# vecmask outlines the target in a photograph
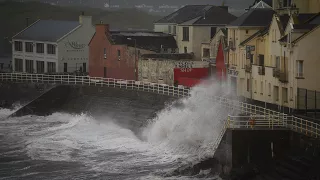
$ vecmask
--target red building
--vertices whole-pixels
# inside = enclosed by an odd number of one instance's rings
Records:
[[[175,39],[172,35],[157,32],[145,31],[144,32],[138,31],[109,31],[109,25],[105,24],[96,24],[96,31],[89,44],[89,75],[93,77],[100,77],[133,80],[138,80],[138,61],[140,54],[167,52],[171,53],[175,51],[177,47]]]

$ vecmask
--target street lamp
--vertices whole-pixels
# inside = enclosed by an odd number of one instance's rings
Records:
[[[138,80],[137,69],[137,64],[136,60],[137,62],[136,48],[136,39],[128,38],[126,39],[129,40],[134,40],[135,45],[134,43],[135,51],[135,59],[134,64],[135,62],[134,66],[135,64],[135,74],[136,78],[135,76],[136,80]]]

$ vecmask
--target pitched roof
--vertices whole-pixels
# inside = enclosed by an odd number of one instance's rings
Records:
[[[267,27],[265,28],[260,30],[255,33],[239,44],[241,46],[245,45],[247,43],[251,40],[255,38],[256,37],[261,37],[268,33],[269,29],[269,27]]]
[[[282,26],[283,29],[285,29],[289,21],[290,17],[289,15],[285,14],[279,16],[280,22]]]
[[[177,48],[177,45],[175,40],[173,36],[171,35],[159,32],[145,31],[110,31],[110,35],[111,41],[115,44],[125,44],[131,47],[135,47],[135,40],[136,42],[136,47],[142,49],[150,50],[151,51],[160,52],[162,48]]]
[[[310,30],[316,27],[318,25],[316,24],[294,24],[293,27],[293,29],[304,30]]]
[[[267,9],[257,8],[255,9],[251,9],[247,12],[242,15],[234,21],[229,24],[228,26],[253,27],[263,27],[267,26],[271,23],[273,15],[275,12],[271,9]]]
[[[27,28],[13,37],[13,39],[31,40],[38,41],[44,41],[55,42],[68,33],[79,26],[81,24],[77,21],[69,21],[49,20],[40,20],[35,23],[31,25]]]
[[[232,20],[236,19],[236,17],[228,12],[224,7],[220,7],[211,5],[188,5],[155,22],[156,23],[174,23],[178,24],[185,23],[192,25],[208,25],[206,24],[215,25],[225,25],[232,21]]]
[[[198,20],[193,23],[195,25],[209,25],[207,24],[214,25],[226,25],[237,18],[237,17],[231,14],[226,10],[216,6],[213,6],[213,7],[203,14]]]
[[[253,6],[250,8],[267,8],[272,9],[271,5],[269,5],[265,2],[261,0]]]
[[[314,25],[316,26],[309,31],[305,33],[293,41],[292,42],[294,45],[296,43],[305,37],[309,34],[311,33],[318,28],[320,28],[320,25]]]
[[[320,13],[319,13],[310,19],[308,21],[309,24],[316,24],[320,25]]]
[[[294,24],[302,24],[307,22],[308,20],[318,14],[316,13],[301,13],[299,14],[293,15],[292,18],[293,18]]]
[[[169,54],[161,54],[158,53],[154,54],[143,54],[141,55],[141,59],[149,59],[156,58],[160,60],[162,59],[165,60],[169,60],[167,59],[174,60],[182,60],[180,59],[187,60],[191,60],[189,61],[193,60],[194,56],[193,54],[189,53],[185,53],[181,54],[177,53]]]
[[[286,35],[284,36],[278,40],[281,44],[281,41],[283,43],[287,42],[288,38],[288,35]]]

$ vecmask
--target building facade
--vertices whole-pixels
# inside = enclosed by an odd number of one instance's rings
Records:
[[[169,33],[174,35],[177,42],[179,53],[194,53],[195,59],[200,61],[202,52],[201,45],[203,43],[209,43],[210,41],[219,29],[226,26],[227,24],[236,19],[236,17],[228,12],[228,7],[224,6],[219,7],[210,5],[188,5],[175,12],[159,20],[154,23],[154,31],[159,32]]]
[[[96,31],[89,44],[89,76],[120,79],[137,80],[138,78],[138,62],[139,58],[142,54],[159,53],[174,53],[177,48],[176,42],[173,36],[168,34],[145,31],[147,32],[135,31],[110,31],[108,24],[96,24]]]
[[[228,61],[229,65],[228,70],[228,80],[233,86],[237,87],[237,96],[250,97],[251,99],[251,94],[252,84],[250,83],[252,78],[251,73],[246,70],[246,67],[252,67],[246,62],[250,62],[251,65],[253,62],[257,62],[257,56],[253,55],[247,56],[243,53],[243,49],[241,46],[241,44],[250,38],[253,37],[260,32],[270,25],[274,12],[271,8],[267,6],[262,6],[265,8],[253,8],[248,11],[227,26],[228,30]],[[254,46],[248,50],[253,51],[258,47]],[[242,89],[246,86],[246,90]],[[264,49],[261,46],[260,49]]]
[[[167,57],[163,58],[162,54],[159,54],[152,57],[148,55],[140,57],[142,58],[139,61],[139,81],[149,82],[154,83],[172,85],[180,85],[191,86],[195,83],[204,78],[207,78],[209,74],[209,62],[201,61],[194,61],[192,56],[184,54],[180,54],[174,55],[176,57]]]
[[[41,73],[63,73],[79,71],[87,72],[88,66],[88,43],[94,33],[94,28],[92,25],[91,16],[80,15],[79,21],[67,21],[45,20],[39,20],[32,24],[30,26],[23,30],[12,38],[12,47],[13,49],[12,62],[13,71],[16,72]]]

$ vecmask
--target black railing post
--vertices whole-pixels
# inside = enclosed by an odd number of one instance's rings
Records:
[[[308,90],[306,88],[305,91],[305,112],[307,117],[308,113],[308,105],[307,102],[308,104],[307,96],[308,98],[307,92],[308,94]]]
[[[315,102],[314,100],[315,106],[314,115],[316,119],[317,113],[317,92],[315,89]]]

